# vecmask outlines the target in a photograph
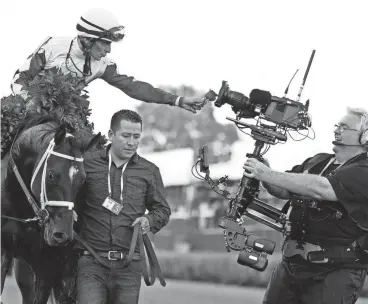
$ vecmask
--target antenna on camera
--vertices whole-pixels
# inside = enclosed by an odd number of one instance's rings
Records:
[[[316,50],[313,50],[309,61],[308,66],[304,75],[303,82],[301,86],[298,94],[297,99],[296,101],[298,102],[300,100],[301,94],[303,90],[308,74],[314,57],[315,51]]]
[[[287,94],[291,83],[295,76],[299,70],[298,68],[297,70],[292,77],[286,89],[285,90],[283,98],[284,97],[285,98]]]

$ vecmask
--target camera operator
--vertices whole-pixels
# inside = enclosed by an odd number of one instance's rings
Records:
[[[258,179],[270,194],[282,199],[289,199],[283,211],[288,212],[290,224],[290,234],[285,238],[282,248],[282,261],[275,267],[262,303],[276,304],[297,303],[313,304],[318,303],[355,303],[359,296],[367,274],[368,256],[368,163],[367,155],[368,147],[368,111],[348,108],[347,113],[335,127],[334,133],[333,150],[334,154],[321,153],[309,158],[299,165],[284,173],[275,171],[254,158],[248,159],[244,166],[246,177]]]

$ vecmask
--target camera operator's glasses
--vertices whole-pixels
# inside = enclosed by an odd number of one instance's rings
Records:
[[[345,130],[358,131],[357,129],[353,129],[348,127],[347,125],[343,124],[335,124],[334,127],[335,127],[335,131],[339,130],[340,132],[344,132]]]

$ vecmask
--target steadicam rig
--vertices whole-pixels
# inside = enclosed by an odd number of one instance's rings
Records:
[[[280,210],[264,202],[259,199],[259,181],[242,175],[237,192],[233,194],[225,190],[220,190],[219,185],[226,182],[227,176],[221,178],[217,181],[211,180],[207,154],[207,145],[199,150],[199,157],[197,163],[193,166],[198,174],[197,178],[204,180],[209,184],[212,190],[229,200],[229,207],[226,216],[221,219],[219,226],[224,229],[224,236],[227,250],[240,251],[238,258],[238,263],[260,271],[265,270],[268,264],[267,255],[273,253],[275,246],[274,242],[254,235],[248,232],[242,225],[243,221],[242,217],[246,216],[281,232],[287,236],[290,232],[290,223],[287,215]],[[271,144],[287,141],[287,136],[292,131],[309,130],[311,123],[308,113],[309,99],[304,105],[299,102],[314,56],[316,50],[313,50],[296,101],[290,99],[286,97],[291,80],[285,92],[285,97],[272,96],[269,92],[256,89],[252,91],[248,97],[239,92],[231,91],[226,81],[224,81],[218,95],[211,90],[206,95],[207,99],[214,101],[216,106],[220,107],[226,103],[231,105],[233,110],[236,114],[236,119],[226,118],[236,123],[240,129],[249,128],[251,131],[250,136],[256,140],[253,153],[247,153],[245,157],[251,157],[263,161],[262,157],[268,150]],[[246,123],[239,119],[254,119],[258,117],[255,124]],[[200,175],[197,168],[198,163],[200,172],[205,173],[205,177]],[[266,143],[266,150],[262,151]],[[257,214],[262,214],[262,217]]]

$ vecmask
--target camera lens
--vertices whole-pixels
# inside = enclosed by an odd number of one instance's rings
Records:
[[[226,95],[225,98],[226,101],[225,102],[233,106],[233,108],[240,110],[246,110],[250,107],[249,98],[244,95],[244,94],[234,91],[229,90]]]

